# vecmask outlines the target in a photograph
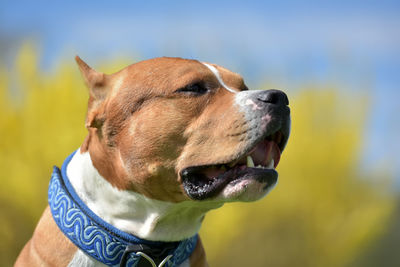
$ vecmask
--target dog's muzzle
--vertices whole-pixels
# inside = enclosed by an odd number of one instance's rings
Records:
[[[200,200],[212,198],[216,196],[228,186],[234,186],[245,180],[249,181],[246,186],[253,181],[263,185],[265,191],[275,185],[278,175],[275,169],[279,162],[281,154],[287,143],[290,131],[290,117],[289,100],[284,92],[277,90],[266,90],[264,91],[245,91],[237,93],[235,97],[236,104],[244,114],[247,128],[244,138],[245,145],[238,142],[238,146],[242,147],[240,151],[231,157],[231,160],[224,162],[217,162],[199,166],[190,166],[183,169],[180,173],[184,188],[188,196],[193,199]]]

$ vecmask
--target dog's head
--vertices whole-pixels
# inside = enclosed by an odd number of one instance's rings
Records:
[[[106,75],[95,71],[77,57],[77,61],[90,92],[89,104],[86,125],[90,133],[82,147],[82,151],[89,151],[94,165],[101,175],[112,184],[122,190],[131,190],[155,199],[176,202],[187,200],[250,201],[261,198],[276,184],[278,174],[275,169],[288,139],[290,128],[290,112],[286,95],[279,90],[259,90],[249,91],[241,76],[222,67],[197,61],[177,58],[157,58],[133,64],[114,74]]]

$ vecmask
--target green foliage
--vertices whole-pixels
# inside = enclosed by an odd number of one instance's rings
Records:
[[[202,231],[202,235],[211,266],[343,266],[352,260],[368,243],[376,239],[384,228],[393,206],[393,200],[385,195],[385,186],[377,188],[361,178],[357,169],[363,126],[363,102],[343,102],[341,94],[332,89],[323,91],[305,90],[291,98],[291,103],[293,122],[292,135],[279,167],[280,177],[278,186],[264,199],[255,203],[240,203],[230,204],[217,211],[213,211],[206,219]],[[85,135],[84,120],[86,111],[87,93],[79,73],[72,61],[60,66],[50,75],[37,70],[37,54],[30,44],[21,47],[15,70],[8,72],[0,66],[0,167],[2,171],[0,193],[0,266],[10,266],[24,244],[30,237],[47,201],[47,186],[53,165],[61,165],[64,158],[81,145]],[[15,87],[12,79],[18,82]]]
[[[53,75],[46,75],[38,71],[36,54],[31,45],[22,46],[16,63],[15,78],[18,82],[12,91],[10,76],[3,70],[0,79],[1,112],[0,123],[0,167],[2,171],[1,178],[0,197],[2,210],[0,220],[1,225],[0,236],[0,266],[9,266],[31,234],[47,202],[47,188],[53,165],[60,165],[65,157],[79,146],[85,136],[84,120],[86,110],[87,94],[78,71],[74,69],[72,65],[64,65],[57,69]]]

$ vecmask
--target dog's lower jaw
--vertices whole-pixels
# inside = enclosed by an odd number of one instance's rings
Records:
[[[240,201],[245,202],[249,202],[256,201],[263,198],[265,196],[276,186],[276,181],[271,185],[267,183],[254,180],[243,180],[231,185],[226,186],[222,192],[221,192],[217,198],[223,199],[227,202]]]
[[[140,194],[130,191],[122,191],[114,187],[105,179],[100,175],[93,165],[90,156],[88,152],[82,153],[78,149],[67,168],[67,174],[73,187],[78,195],[87,206],[102,219],[123,231],[130,233],[143,239],[158,241],[178,241],[195,235],[199,230],[206,211],[223,206],[222,202],[214,201],[187,201],[174,203],[150,199]]]

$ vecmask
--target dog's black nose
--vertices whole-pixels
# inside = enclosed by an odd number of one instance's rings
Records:
[[[289,101],[287,95],[283,92],[279,90],[274,89],[270,89],[270,90],[261,91],[260,94],[257,95],[257,100],[264,102],[264,103],[268,103],[272,104],[285,106],[289,105]]]

